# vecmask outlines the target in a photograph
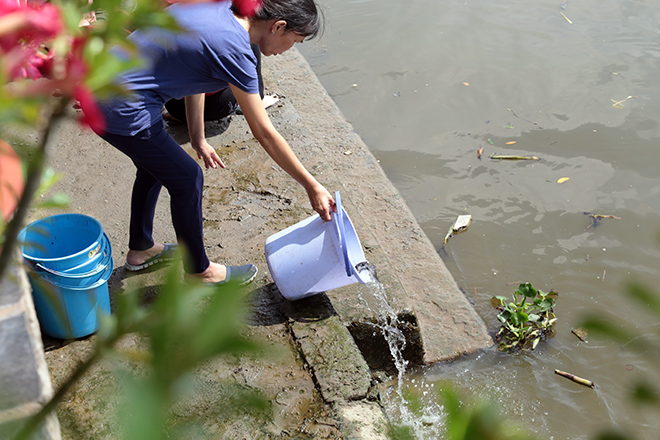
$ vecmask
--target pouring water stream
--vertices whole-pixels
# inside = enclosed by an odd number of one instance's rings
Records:
[[[396,386],[382,398],[382,402],[389,417],[396,423],[410,426],[416,439],[440,438],[442,425],[442,407],[435,402],[428,403],[423,410],[421,417],[412,413],[407,404],[404,394],[404,379],[409,362],[405,359],[403,353],[406,346],[406,339],[396,312],[390,304],[385,287],[379,280],[374,266],[366,261],[355,265],[358,272],[367,270],[372,280],[365,284],[366,291],[375,301],[375,311],[360,289],[359,294],[360,300],[371,310],[377,312],[378,322],[373,324],[382,335],[387,343],[397,372]],[[411,382],[418,388],[422,389],[422,395],[426,396],[430,391],[425,389],[434,387],[423,382],[415,385],[415,378]]]

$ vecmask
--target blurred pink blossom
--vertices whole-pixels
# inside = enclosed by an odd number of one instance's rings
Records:
[[[11,80],[28,78],[37,79],[41,77],[41,69],[47,56],[42,50],[43,45],[59,34],[63,28],[62,18],[59,9],[52,4],[33,1],[0,0],[0,53],[4,59],[4,68]]]
[[[245,17],[251,17],[255,15],[261,6],[262,4],[261,0],[232,0],[232,3],[237,7],[240,14]]]

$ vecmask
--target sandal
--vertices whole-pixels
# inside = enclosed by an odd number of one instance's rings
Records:
[[[136,265],[132,265],[126,261],[124,265],[125,269],[132,271],[138,271],[143,270],[151,266],[158,264],[170,262],[174,261],[179,254],[179,246],[176,244],[165,244],[162,252],[140,264]]]

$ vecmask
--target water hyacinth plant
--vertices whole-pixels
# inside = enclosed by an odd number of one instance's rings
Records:
[[[498,346],[501,351],[522,350],[534,350],[540,341],[554,333],[554,325],[557,319],[553,310],[558,294],[552,291],[547,293],[536,289],[529,283],[521,283],[513,294],[513,300],[502,296],[493,297],[491,303],[499,312],[497,317],[502,325],[496,335]]]

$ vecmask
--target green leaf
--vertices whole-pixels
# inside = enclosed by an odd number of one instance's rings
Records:
[[[537,296],[537,290],[530,284],[532,283],[521,283],[516,291],[516,293],[517,293],[524,296],[528,298],[533,298]]]
[[[538,306],[542,312],[544,312],[550,310],[555,304],[555,300],[551,298],[546,298],[542,300]]]
[[[62,208],[68,207],[70,199],[69,196],[63,193],[57,193],[52,196],[42,201],[35,203],[34,207],[37,209]]]
[[[528,320],[534,322],[536,322],[540,320],[540,315],[536,314],[529,314],[528,316]]]
[[[621,326],[605,320],[600,316],[592,316],[585,318],[581,327],[585,327],[590,333],[598,333],[624,345],[634,339],[634,335],[626,329]]]
[[[656,294],[648,288],[638,283],[634,283],[629,285],[627,290],[627,294],[640,305],[646,309],[648,309],[659,317],[660,317],[660,296]]]
[[[514,316],[516,316],[518,321],[518,323],[523,323],[528,321],[529,319],[529,318],[528,314],[522,311],[518,311]]]
[[[660,406],[660,390],[655,384],[648,382],[639,382],[634,385],[632,392],[632,396],[635,401],[640,404],[651,405],[656,405]]]
[[[497,317],[500,322],[504,323],[508,321],[511,317],[512,313],[510,311],[506,310],[505,310],[500,313],[499,313]]]

